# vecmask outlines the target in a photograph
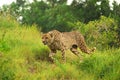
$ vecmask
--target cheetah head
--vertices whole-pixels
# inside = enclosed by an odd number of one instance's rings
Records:
[[[42,41],[44,45],[51,45],[53,42],[53,37],[50,33],[46,33],[42,35]]]

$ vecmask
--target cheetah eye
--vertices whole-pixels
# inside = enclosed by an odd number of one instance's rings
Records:
[[[45,37],[45,39],[48,39],[48,37]]]

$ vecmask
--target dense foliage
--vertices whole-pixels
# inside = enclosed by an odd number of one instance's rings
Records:
[[[56,56],[55,54],[55,63],[50,63],[48,55],[49,51],[48,47],[44,46],[41,41],[41,34],[37,29],[35,25],[31,26],[23,25],[21,25],[14,20],[10,15],[0,15],[0,62],[0,80],[81,80],[119,80],[120,78],[120,54],[120,49],[111,49],[102,51],[98,51],[98,50],[91,55],[89,55],[81,53],[84,61],[80,62],[78,57],[73,54],[69,51],[66,51],[67,62],[63,64],[60,52],[57,52]],[[102,17],[101,20],[97,21],[96,20],[96,24],[100,25],[100,23],[103,24],[103,20],[106,22],[110,20],[112,22],[108,24],[112,24],[114,23],[112,19],[104,17]],[[92,22],[91,22],[85,26],[89,26],[94,23]],[[85,32],[91,32],[89,30]],[[100,37],[102,37],[101,34]]]
[[[17,0],[9,5],[4,5],[0,10],[0,80],[120,80],[120,48],[119,50],[120,44],[120,4],[118,4],[114,1],[111,8],[109,4],[109,0],[73,0],[71,4],[68,5],[67,0],[34,0],[30,4],[29,0]],[[97,49],[92,55],[88,55],[81,52],[83,59],[81,63],[78,58],[68,50],[66,52],[67,62],[63,64],[59,50],[55,56],[55,63],[51,63],[49,59],[48,55],[50,51],[48,47],[42,44],[41,39],[41,35],[43,32],[47,32],[54,29],[61,31],[68,31],[77,30],[81,32],[84,36],[88,46],[91,47],[96,47]]]
[[[73,24],[75,26],[79,28],[77,29],[79,29],[81,33],[85,35],[85,38],[87,42],[89,45],[93,45],[100,49],[103,49],[113,47],[118,47],[119,45],[117,35],[117,31],[118,27],[116,21],[114,19],[105,17],[106,16],[101,16],[101,17],[100,19],[95,21],[91,21],[87,24],[82,24],[84,23],[77,22]]]
[[[67,5],[67,0],[40,0],[42,1],[35,0],[31,3],[27,0],[16,0],[16,2],[14,2],[10,5],[6,6],[2,6],[4,7],[0,10],[7,14],[8,13],[9,13],[15,17],[20,23],[25,24],[31,25],[36,24],[38,29],[39,29],[43,32],[47,32],[51,30],[56,29],[60,31],[70,31],[75,29],[76,30],[80,29],[79,30],[84,33],[84,37],[85,36],[90,39],[91,39],[92,37],[94,42],[95,41],[97,42],[94,44],[98,44],[103,45],[107,43],[107,45],[105,46],[118,47],[120,44],[120,10],[120,4],[118,4],[114,1],[112,5],[109,4],[109,0],[73,0],[71,4]],[[102,44],[97,40],[97,37],[101,35],[102,36],[104,37],[99,37],[99,40],[104,39],[104,41],[103,40]],[[84,25],[80,25],[74,26],[79,23],[86,24]],[[104,19],[102,18],[101,20],[102,15],[103,16],[107,17]],[[98,34],[96,36],[95,38],[94,34]],[[89,32],[85,32],[84,31],[85,30]],[[104,42],[105,41],[106,39],[106,42]],[[105,20],[106,18],[107,20]],[[90,31],[91,29],[91,33]],[[108,37],[109,35],[109,39]],[[108,19],[107,18],[108,16]],[[88,34],[90,35],[87,35]]]

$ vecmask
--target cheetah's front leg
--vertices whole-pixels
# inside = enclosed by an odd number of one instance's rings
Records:
[[[62,54],[62,58],[63,62],[66,62],[65,52],[64,48],[62,51],[61,49]]]
[[[56,54],[56,50],[51,49],[51,53],[50,51],[49,56],[52,62],[54,62],[54,57],[52,57]]]

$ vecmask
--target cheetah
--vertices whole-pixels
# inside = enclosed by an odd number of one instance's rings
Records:
[[[53,58],[53,57],[56,53],[57,50],[60,50],[62,53],[62,58],[65,62],[65,50],[66,50],[70,49],[69,50],[80,58],[82,57],[79,55],[79,50],[78,52],[77,48],[80,48],[82,52],[89,54],[93,52],[94,52],[95,48],[91,49],[88,48],[85,42],[83,35],[77,31],[67,32],[60,32],[57,30],[53,30],[47,33],[44,33],[42,36],[42,40],[43,44],[48,46],[49,47],[51,52],[50,52],[49,56],[52,60]]]

